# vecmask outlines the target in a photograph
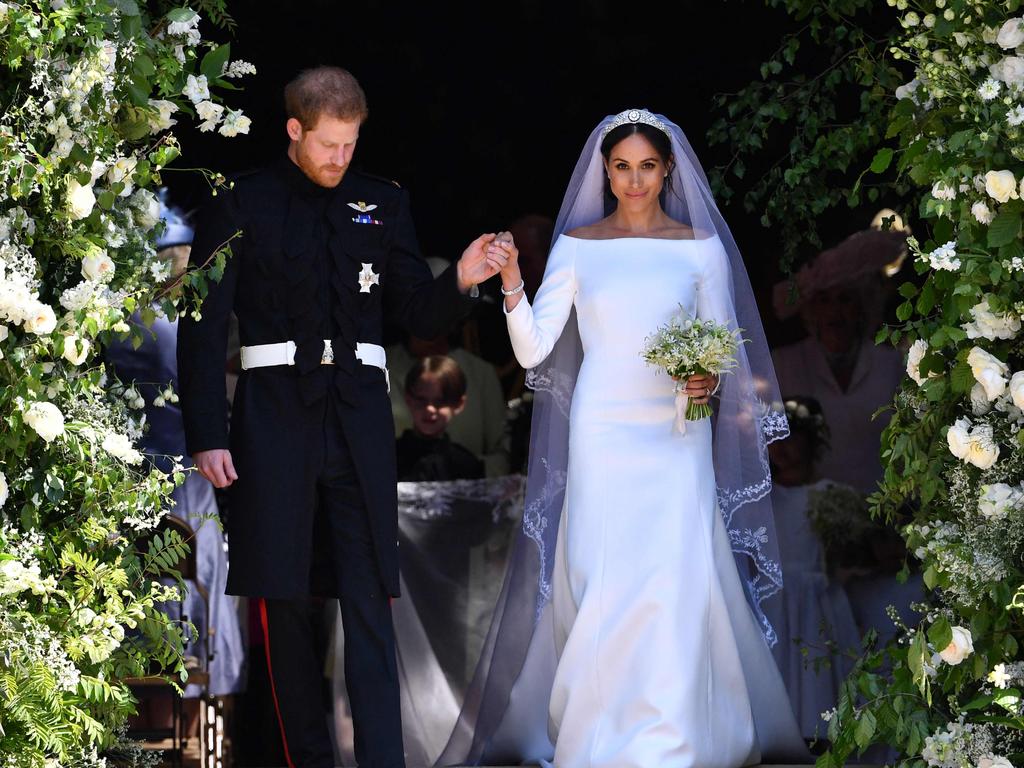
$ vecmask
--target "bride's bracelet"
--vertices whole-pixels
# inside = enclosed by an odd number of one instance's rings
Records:
[[[510,290],[506,290],[503,286],[499,288],[503,296],[511,296],[519,293],[524,290],[525,284],[525,280],[521,280],[519,285],[514,288]]]

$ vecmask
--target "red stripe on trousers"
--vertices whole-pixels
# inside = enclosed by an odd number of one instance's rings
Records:
[[[295,768],[290,756],[285,731],[283,720],[278,700],[272,667],[268,619],[265,599],[259,598],[260,619],[263,631],[266,661],[272,696],[279,726],[287,764],[289,768]]]

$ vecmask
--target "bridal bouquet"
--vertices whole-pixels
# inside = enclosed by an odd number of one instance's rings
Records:
[[[685,421],[703,419],[713,414],[710,404],[697,404],[689,400],[685,392],[686,379],[697,374],[721,376],[733,368],[738,347],[743,341],[740,329],[731,329],[727,326],[710,320],[691,319],[684,311],[683,317],[675,319],[658,329],[656,333],[646,339],[642,355],[649,365],[660,367],[676,380],[676,429],[681,433],[685,433]]]

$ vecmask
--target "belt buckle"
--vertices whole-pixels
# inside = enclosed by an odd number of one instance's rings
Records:
[[[320,361],[322,365],[334,364],[334,354],[331,340],[324,340],[324,350]]]

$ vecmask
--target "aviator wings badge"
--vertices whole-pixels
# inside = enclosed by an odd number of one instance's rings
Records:
[[[358,202],[349,202],[348,206],[361,213],[367,213],[374,210],[378,207],[376,204],[368,204],[362,200]]]

